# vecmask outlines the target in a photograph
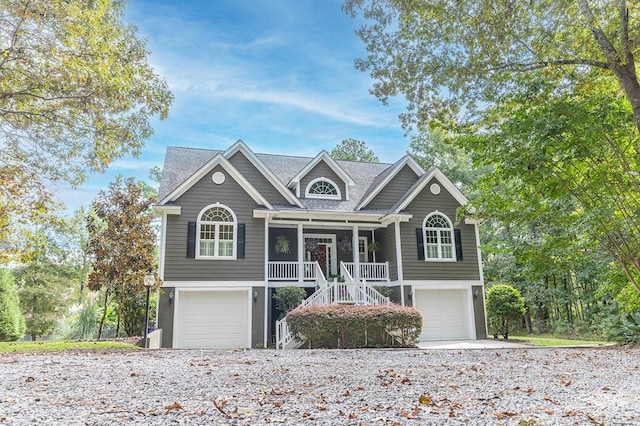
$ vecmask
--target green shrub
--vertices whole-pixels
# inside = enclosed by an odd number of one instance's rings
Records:
[[[326,347],[331,348],[390,347],[413,347],[417,342],[422,330],[422,316],[416,308],[394,305],[358,306],[334,304],[333,305],[313,306],[302,307],[289,312],[287,319],[289,327],[294,336],[301,340],[306,339],[310,348]]]
[[[518,290],[511,286],[504,284],[498,284],[491,287],[487,293],[487,305],[486,305],[490,329],[493,331],[494,338],[500,333],[507,340],[509,333],[515,322],[518,322],[525,313],[524,299]]]
[[[640,310],[626,314],[616,325],[612,337],[623,343],[630,344],[640,344]]]
[[[277,309],[281,311],[280,318],[282,318],[290,311],[299,306],[306,297],[306,291],[302,288],[294,286],[287,286],[287,287],[276,288],[273,298]]]
[[[14,341],[19,339],[25,334],[25,319],[20,309],[19,299],[16,287],[12,276],[10,272],[4,269],[0,269],[0,341]]]
[[[373,286],[373,288],[384,296],[388,298],[391,298],[393,293],[393,289],[391,287],[383,286]]]

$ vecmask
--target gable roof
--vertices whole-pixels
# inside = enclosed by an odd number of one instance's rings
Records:
[[[156,205],[162,205],[176,200],[201,179],[218,165],[224,168],[232,177],[247,193],[257,204],[262,205],[272,210],[271,205],[242,175],[224,156],[222,152],[217,152],[212,158],[183,181],[169,193],[161,197],[159,192],[159,201]]]
[[[282,181],[278,179],[275,175],[248,147],[240,138],[239,140],[226,151],[224,153],[225,158],[231,158],[236,152],[241,152],[256,168],[275,188],[284,198],[292,204],[296,205],[299,207],[304,207],[300,200],[289,191]]]
[[[465,205],[469,203],[469,201],[464,195],[437,167],[434,167],[420,177],[406,193],[396,204],[392,209],[392,212],[398,213],[406,208],[410,202],[414,200],[417,195],[420,194],[427,184],[434,178],[449,192],[460,205]]]
[[[336,213],[381,214],[399,214],[420,192],[434,176],[460,204],[467,204],[468,200],[452,182],[437,168],[424,172],[406,192],[398,195],[399,201],[390,209],[373,209],[366,206],[407,165],[418,175],[423,169],[408,154],[393,164],[334,160],[323,150],[316,158],[273,154],[253,153],[243,141],[239,140],[226,151],[177,147],[168,147],[161,180],[157,205],[169,205],[216,165],[220,164],[229,172],[258,203],[270,209],[286,211],[324,211]],[[349,200],[313,199],[299,199],[286,187],[291,182],[304,176],[320,161],[327,158],[327,163],[332,165],[334,170],[338,170],[354,184],[348,188]],[[280,205],[279,203],[272,204],[227,160],[237,152],[242,152],[245,156],[287,200],[296,199],[296,203]]]
[[[405,166],[409,166],[416,174],[417,178],[425,173],[424,169],[408,154],[407,154],[379,175],[374,180],[369,189],[355,209],[359,210],[367,206],[384,188]]]
[[[287,186],[290,188],[297,187],[302,179],[304,177],[318,164],[323,161],[343,180],[343,182],[349,186],[353,186],[356,184],[349,174],[324,150],[323,150],[295,175],[292,177]]]

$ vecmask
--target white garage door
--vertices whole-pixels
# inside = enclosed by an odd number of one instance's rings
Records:
[[[180,291],[177,303],[177,314],[175,334],[175,348],[228,348],[249,347],[249,295],[247,291]]]
[[[433,340],[443,340],[470,339],[468,303],[466,291],[458,289],[428,290],[418,290],[414,290],[415,307],[420,310],[423,317],[423,329],[420,338],[421,341]]]

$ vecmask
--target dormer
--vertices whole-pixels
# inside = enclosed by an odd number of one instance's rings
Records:
[[[354,186],[355,182],[346,172],[327,152],[323,150],[295,175],[289,182],[288,187],[294,191],[297,197],[301,198],[345,201],[349,199],[349,187]]]

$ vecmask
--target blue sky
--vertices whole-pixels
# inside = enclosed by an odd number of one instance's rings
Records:
[[[117,173],[146,181],[150,167],[162,165],[166,146],[180,146],[225,149],[240,138],[255,152],[313,156],[323,149],[329,151],[347,137],[365,141],[384,162],[395,162],[409,149],[409,141],[400,126],[398,116],[406,108],[401,100],[394,100],[386,107],[368,92],[373,83],[368,75],[354,68],[354,60],[367,54],[355,32],[360,23],[341,11],[341,0],[266,0],[262,1],[232,0],[170,1],[130,0],[127,10],[127,21],[138,27],[138,35],[146,40],[151,53],[149,61],[159,75],[166,79],[175,99],[167,120],[154,122],[155,134],[148,140],[140,158],[128,157],[114,162],[106,174],[93,176],[78,190],[61,192],[69,210],[89,204],[100,189],[104,189]]]

